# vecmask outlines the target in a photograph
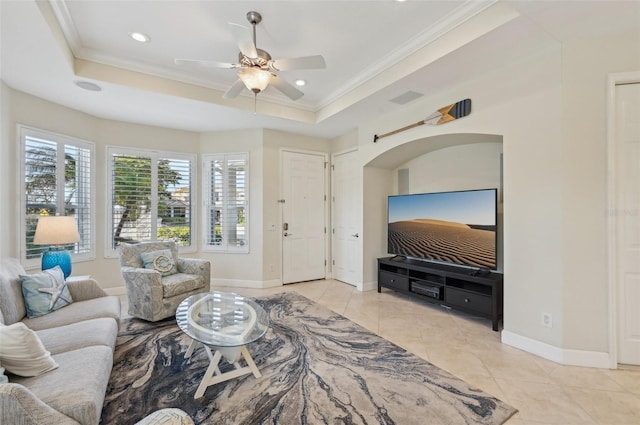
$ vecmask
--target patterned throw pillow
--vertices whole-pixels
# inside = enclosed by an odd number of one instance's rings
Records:
[[[16,375],[27,377],[40,375],[58,367],[58,365],[45,348],[36,333],[21,322],[7,326],[0,324],[0,340],[3,342],[0,345],[0,362],[7,371]]]
[[[177,268],[171,252],[169,249],[163,250],[153,251],[141,254],[141,257],[144,267],[149,269],[153,269],[159,272],[164,276],[168,276],[177,273]]]
[[[21,275],[22,287],[22,291],[25,303],[28,318],[38,317],[71,304],[73,300],[65,281],[63,272],[59,266],[57,266],[51,269],[45,270],[41,273],[29,275]]]

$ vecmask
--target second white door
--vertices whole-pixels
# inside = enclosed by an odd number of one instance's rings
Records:
[[[640,365],[640,224],[639,216],[640,206],[640,83],[619,85],[616,88],[616,150],[617,154],[615,171],[616,191],[616,204],[613,217],[617,228],[616,241],[617,239],[616,254],[618,280],[618,362],[623,364]]]
[[[359,239],[357,216],[355,172],[355,151],[332,156],[332,180],[333,212],[332,219],[333,227],[332,236],[333,278],[352,285],[357,285],[357,266]]]
[[[283,182],[282,237],[283,256],[282,279],[284,284],[311,280],[324,279],[326,275],[326,176],[325,178],[327,157],[322,154],[315,154],[284,151],[282,159],[283,168],[282,173]]]

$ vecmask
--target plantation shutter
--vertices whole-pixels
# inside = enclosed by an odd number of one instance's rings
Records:
[[[93,242],[92,225],[93,216],[92,205],[92,162],[93,146],[88,143],[65,137],[25,128],[21,128],[24,164],[24,196],[25,202],[23,215],[24,243],[24,260],[40,259],[41,254],[50,247],[43,245],[34,245],[33,240],[39,216],[43,214],[48,215],[64,215],[76,217],[80,238],[79,242],[65,247],[75,255],[92,253]]]
[[[174,240],[181,245],[191,245],[191,230],[192,216],[191,197],[192,175],[192,164],[191,160],[161,158],[158,164],[158,181],[163,184],[158,184],[158,214],[159,220],[158,239],[165,240]]]
[[[121,242],[130,243],[151,240],[152,215],[150,213],[151,208],[152,178],[151,157],[123,154],[112,154],[111,159],[112,190],[111,194],[112,204],[111,216],[112,222],[112,246],[114,250]]]
[[[111,197],[111,249],[114,255],[118,244],[160,240],[171,240],[183,247],[192,247],[192,192],[194,156],[176,153],[168,153],[140,150],[123,149],[114,147],[108,149],[111,173],[110,191]]]
[[[210,155],[205,158],[205,166],[207,173],[207,181],[205,185],[205,196],[207,200],[207,234],[206,247],[215,250],[243,252],[248,252],[248,154],[244,153],[234,154]]]
[[[65,207],[65,215],[75,217],[80,235],[80,240],[76,245],[75,253],[86,253],[90,252],[93,245],[91,228],[92,224],[91,197],[92,199],[91,182],[91,153],[89,149],[66,145],[65,148],[65,175],[74,177],[65,179],[64,191]]]

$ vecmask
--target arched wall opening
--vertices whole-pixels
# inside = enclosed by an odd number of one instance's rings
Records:
[[[365,163],[363,171],[363,227],[366,238],[363,242],[363,257],[364,263],[363,282],[377,282],[377,258],[387,256],[387,196],[405,193],[419,193],[494,188],[498,188],[498,244],[497,248],[498,270],[502,271],[504,262],[503,247],[502,202],[503,198],[502,179],[502,147],[503,139],[502,135],[467,133],[458,133],[421,138],[391,148]]]

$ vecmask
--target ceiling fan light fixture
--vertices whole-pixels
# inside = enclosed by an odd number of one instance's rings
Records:
[[[257,68],[247,68],[238,71],[238,76],[249,90],[256,94],[264,90],[270,83],[272,74],[268,71]]]
[[[297,79],[295,82],[296,86],[300,86],[301,87],[306,85],[307,84],[306,80],[302,79]]]

